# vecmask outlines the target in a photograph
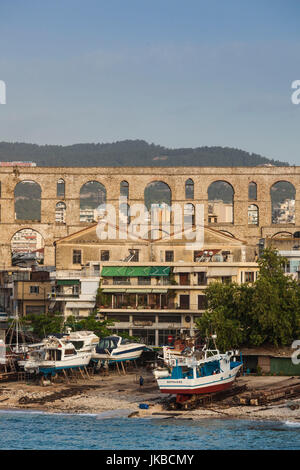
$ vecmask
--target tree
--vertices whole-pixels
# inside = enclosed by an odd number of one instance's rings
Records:
[[[274,345],[288,345],[292,343],[299,331],[300,309],[300,286],[292,277],[284,274],[284,267],[287,261],[284,257],[278,255],[276,251],[272,249],[265,249],[263,256],[258,260],[259,268],[259,276],[254,289],[251,308],[251,320],[252,331],[250,335],[250,343],[258,346],[266,342]]]
[[[267,248],[258,262],[259,266],[259,275],[257,280],[253,285],[247,284],[238,285],[233,283],[229,284],[213,283],[208,287],[206,292],[208,303],[208,309],[197,322],[198,329],[204,337],[208,334],[217,333],[219,349],[227,349],[243,345],[252,346],[259,346],[263,344],[280,345],[290,345],[294,339],[299,337],[300,331],[300,285],[289,276],[285,275],[284,268],[287,260],[277,254],[275,250]]]
[[[64,317],[59,312],[55,312],[50,314],[37,314],[39,315],[31,314],[27,315],[24,320],[24,323],[29,323],[32,329],[33,334],[37,335],[39,338],[43,338],[48,335],[51,334],[61,333],[63,330],[64,321]]]
[[[108,328],[108,326],[113,326],[114,322],[111,320],[103,320],[101,321],[96,319],[96,315],[93,314],[81,320],[76,319],[74,316],[69,316],[66,321],[65,326],[71,328],[75,331],[85,330],[92,331],[99,337],[108,336],[112,333]]]

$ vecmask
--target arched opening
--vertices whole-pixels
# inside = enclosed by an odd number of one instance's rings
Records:
[[[299,239],[300,237],[300,231],[298,231],[294,233],[294,238],[295,238]]]
[[[153,240],[157,235],[158,237],[157,228],[161,226],[164,226],[164,231],[170,232],[171,214],[171,206],[172,202],[171,191],[170,187],[165,183],[161,181],[155,181],[148,184],[145,189],[144,194],[144,202],[146,207],[149,212],[149,219],[145,222],[150,222],[152,226],[153,226],[158,227],[155,229],[152,230],[152,238]]]
[[[257,199],[257,184],[254,182],[250,182],[248,186],[248,200],[251,200],[256,201]]]
[[[233,223],[233,214],[234,196],[234,192],[233,188],[230,184],[225,181],[216,181],[211,184],[208,188],[208,223],[212,224],[215,223],[221,224],[224,223]]]
[[[126,181],[122,181],[120,184],[120,196],[121,200],[128,200],[129,196],[129,183]]]
[[[88,223],[97,221],[100,214],[98,210],[97,210],[100,205],[105,205],[106,201],[106,190],[104,186],[100,183],[95,181],[85,183],[80,190],[80,222],[84,222]]]
[[[37,221],[41,221],[41,188],[39,184],[33,181],[23,181],[18,183],[15,187],[14,193],[15,213],[15,220]]]
[[[272,214],[272,224],[295,224],[295,201],[296,191],[294,185],[287,181],[279,181],[272,186],[270,192],[271,196]]]
[[[187,227],[196,225],[195,224],[195,208],[193,204],[189,203],[188,203],[184,205],[184,225]]]
[[[194,199],[194,183],[192,179],[187,179],[185,185],[185,198],[188,199]]]
[[[145,189],[144,194],[144,202],[147,210],[151,210],[151,206],[164,206],[166,205],[171,206],[171,190],[169,186],[165,183],[161,181],[155,181],[148,184]]]
[[[55,218],[55,222],[58,223],[65,224],[66,208],[66,204],[63,202],[58,202],[56,205]]]
[[[248,206],[248,225],[259,225],[259,210],[257,205],[253,204],[252,204]]]
[[[59,179],[57,182],[57,194],[56,194],[58,198],[64,198],[65,196],[65,181],[63,179]]]
[[[12,265],[22,267],[29,267],[33,265],[43,264],[44,260],[44,240],[40,233],[30,228],[25,228],[15,233],[11,240],[11,247]]]

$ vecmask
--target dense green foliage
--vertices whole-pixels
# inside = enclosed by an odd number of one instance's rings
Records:
[[[271,249],[266,249],[263,255],[259,260],[259,275],[257,280],[253,285],[245,284],[241,285],[216,283],[211,284],[206,290],[208,309],[197,322],[200,334],[204,337],[216,332],[219,349],[224,350],[241,346],[260,346],[264,344],[279,346],[290,345],[294,339],[298,338],[300,334],[300,285],[289,276],[284,275],[284,267],[286,260]]]
[[[63,329],[64,319],[60,313],[56,312],[49,314],[37,314],[39,315],[31,314],[27,315],[24,321],[27,325],[30,325],[33,334],[37,336],[41,339],[50,334],[62,333]]]
[[[42,339],[43,338],[50,334],[55,334],[65,332],[66,327],[70,327],[73,331],[87,330],[93,332],[100,337],[109,335],[112,332],[106,327],[115,325],[112,320],[105,320],[101,321],[96,319],[95,315],[92,315],[86,318],[78,320],[70,315],[65,322],[63,316],[58,312],[53,313],[36,315],[32,314],[26,316],[23,323],[30,327],[32,333]]]
[[[53,145],[40,145],[24,143],[16,143],[0,142],[0,161],[31,161],[36,162],[38,166],[226,166],[255,166],[265,164],[272,164],[278,166],[288,166],[288,163],[277,161],[238,149],[226,147],[204,147],[171,149],[153,144],[149,144],[143,140],[127,140],[118,142],[103,144],[86,143],[67,146]]]
[[[65,327],[69,327],[74,331],[78,331],[82,330],[93,331],[97,336],[101,337],[106,336],[110,336],[111,332],[108,328],[108,326],[113,326],[114,322],[110,320],[97,320],[95,314],[82,319],[78,320],[73,316],[69,316],[66,321]]]

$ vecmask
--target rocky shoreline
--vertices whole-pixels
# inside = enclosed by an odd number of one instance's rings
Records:
[[[192,410],[170,410],[166,408],[167,396],[160,393],[152,374],[142,371],[144,379],[144,385],[140,387],[138,380],[140,374],[131,373],[124,376],[113,374],[107,377],[96,375],[87,380],[79,380],[67,383],[54,383],[45,387],[29,382],[20,382],[0,383],[0,410],[27,410],[51,413],[98,414],[114,411],[114,416],[122,415],[130,417],[176,419],[190,419],[194,420],[206,418],[269,420],[277,420],[296,423],[300,423],[300,399],[284,400],[264,406],[254,406],[238,405],[225,401],[212,403]],[[281,387],[288,379],[292,383],[300,382],[300,378],[278,377],[241,377],[236,380],[238,385],[247,385],[247,390],[258,390],[270,387]],[[140,409],[138,404],[145,403],[149,405],[149,409]]]

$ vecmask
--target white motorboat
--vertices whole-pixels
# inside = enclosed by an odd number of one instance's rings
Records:
[[[141,343],[135,343],[121,337],[117,335],[111,335],[100,340],[100,341],[95,351],[92,355],[93,360],[102,360],[112,362],[118,362],[138,359],[141,355],[146,345]]]
[[[87,351],[76,350],[75,346],[65,337],[59,338],[55,336],[49,336],[46,340],[43,349],[41,350],[43,358],[38,362],[38,371],[45,375],[49,374],[53,375],[59,370],[84,367],[88,365],[92,356],[92,350]]]
[[[19,367],[24,368],[25,371],[31,373],[37,373],[41,371],[41,368],[44,368],[46,362],[53,361],[60,363],[55,365],[55,368],[65,369],[70,367],[80,367],[86,365],[90,362],[91,355],[99,341],[99,337],[90,331],[82,331],[74,332],[68,331],[68,333],[60,335],[53,335],[46,338],[40,343],[32,345],[28,345],[28,352],[25,360],[18,362]]]

